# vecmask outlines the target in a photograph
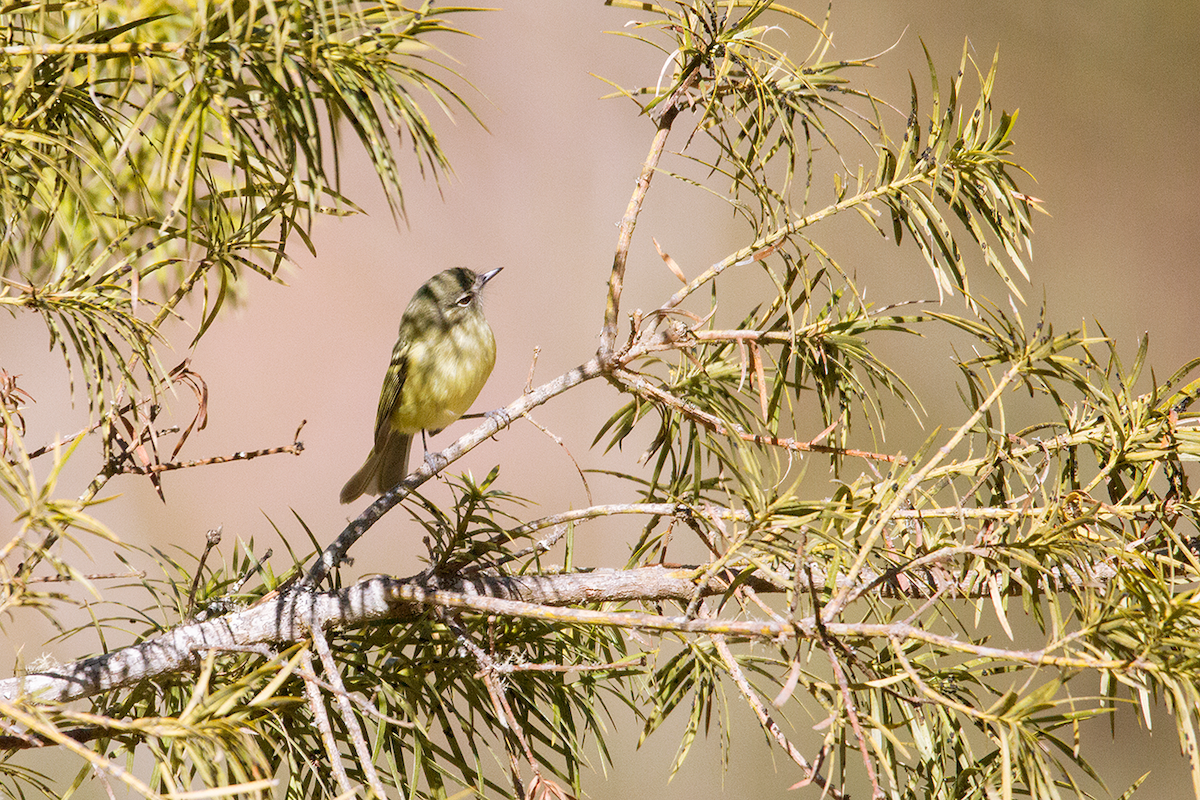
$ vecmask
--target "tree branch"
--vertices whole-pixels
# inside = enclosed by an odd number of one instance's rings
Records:
[[[320,584],[329,572],[347,560],[346,555],[352,545],[389,510],[425,482],[462,456],[522,415],[575,386],[600,375],[602,370],[599,359],[594,358],[532,391],[528,391],[510,405],[487,417],[483,423],[439,453],[430,454],[422,464],[393,489],[383,494],[354,520],[324,551],[305,577],[300,582],[300,586],[315,586]]]
[[[686,89],[693,84],[700,74],[697,67],[689,77],[655,114],[657,129],[625,213],[620,224],[617,247],[609,280],[609,286],[598,354],[601,364],[608,366],[614,358],[621,297],[628,253],[641,208],[665,146],[672,125],[682,102],[686,99]]]
[[[345,629],[386,620],[401,622],[420,616],[429,607],[460,609],[483,614],[546,620],[562,623],[782,640],[817,636],[817,624],[812,617],[792,619],[702,619],[637,612],[566,608],[585,604],[668,601],[690,602],[696,591],[696,567],[657,567],[529,576],[478,575],[449,581],[421,575],[406,579],[375,575],[340,591],[318,592],[297,586],[243,610],[207,621],[182,625],[148,641],[52,669],[0,681],[0,702],[31,694],[43,702],[64,702],[135,684],[153,677],[197,669],[199,658],[211,651],[240,651],[263,644],[285,644],[310,638],[312,628]],[[1082,656],[1058,656],[1040,651],[1018,651],[980,646],[956,638],[931,633],[909,624],[829,623],[823,626],[829,636],[886,637],[924,642],[968,654],[1005,658],[1021,662],[1083,668],[1117,669],[1128,663]],[[864,568],[858,575],[859,582],[879,581],[881,595],[920,597],[946,589],[914,579],[901,586]],[[989,597],[992,589],[973,572],[957,580],[960,597]],[[700,591],[706,596],[722,594],[729,587],[721,581],[712,581]],[[754,581],[755,591],[779,593],[779,587],[765,581]],[[815,584],[826,583],[826,577],[816,565],[810,567]],[[1104,580],[1103,574],[1067,578],[1078,581]],[[1015,581],[1004,590],[1015,595],[1023,590]],[[854,590],[846,581],[837,581],[842,590]]]

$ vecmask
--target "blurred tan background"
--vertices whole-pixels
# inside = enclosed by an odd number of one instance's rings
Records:
[[[123,538],[137,545],[200,551],[207,528],[224,525],[226,555],[237,539],[276,549],[277,570],[288,566],[268,517],[302,553],[308,543],[292,511],[327,543],[362,506],[339,507],[336,492],[366,454],[381,380],[404,303],[429,274],[450,266],[506,267],[488,289],[487,313],[500,345],[497,366],[476,407],[485,410],[511,403],[526,383],[534,348],[540,348],[535,385],[586,359],[594,351],[617,228],[650,140],[651,126],[627,100],[599,100],[611,89],[589,72],[635,87],[656,81],[662,55],[611,34],[635,14],[594,3],[529,2],[461,20],[479,39],[455,38],[443,43],[486,99],[470,97],[489,132],[464,116],[439,124],[457,176],[439,189],[408,170],[409,227],[395,227],[368,164],[357,150],[343,154],[345,191],[368,215],[318,221],[314,234],[317,258],[294,248],[300,268],[287,275],[288,288],[248,281],[249,303],[220,320],[193,355],[192,367],[208,381],[210,427],[191,439],[182,457],[193,458],[286,444],[303,418],[305,453],[164,475],[165,506],[142,479],[115,479],[108,488],[123,495],[95,512]],[[872,89],[906,111],[910,70],[929,110],[928,77],[919,40],[926,41],[945,84],[957,67],[965,38],[984,70],[1000,47],[995,109],[1018,109],[1015,158],[1038,179],[1022,183],[1053,215],[1037,217],[1027,321],[1045,296],[1049,317],[1061,330],[1097,318],[1131,361],[1143,331],[1151,335],[1150,359],[1160,380],[1199,351],[1197,329],[1200,156],[1195,137],[1200,115],[1200,4],[1193,2],[966,2],[837,0],[832,13],[833,58],[858,58],[893,48],[867,78]],[[785,758],[769,750],[749,712],[730,697],[736,724],[729,773],[721,779],[716,739],[697,746],[681,774],[667,783],[680,725],[670,724],[636,752],[637,724],[621,713],[609,741],[617,762],[607,773],[598,758],[587,788],[593,798],[620,798],[652,792],[660,798],[782,796],[795,775]],[[653,187],[632,249],[625,309],[654,307],[678,285],[653,252],[651,235],[692,275],[743,243],[741,227],[722,204],[660,176]],[[500,462],[502,487],[539,502],[529,517],[587,504],[572,463],[557,445],[523,421],[455,465],[480,477]],[[0,321],[0,361],[38,401],[27,413],[31,446],[80,429],[87,411],[70,405],[61,357],[47,353],[45,327],[27,317]],[[1151,737],[1111,739],[1106,722],[1084,727],[1087,744],[1117,795],[1143,771],[1154,769],[1142,797],[1191,797],[1172,719],[1161,716]],[[814,230],[877,301],[937,295],[916,249],[883,243],[861,223]],[[612,466],[588,444],[619,398],[598,381],[534,414],[564,440],[583,467]],[[403,514],[392,514],[360,541],[351,573],[409,573],[419,568],[420,544]],[[634,534],[619,524],[581,529],[577,564],[620,566]],[[37,658],[48,635],[34,612],[6,622],[5,664]],[[921,344],[900,367],[905,377],[950,367],[949,351]],[[63,477],[66,496],[80,492],[98,465],[98,453],[80,451]],[[810,30],[792,25],[772,41],[802,59],[815,41]],[[63,660],[100,649],[93,634],[44,648]],[[590,484],[598,503],[631,500],[630,488],[594,476]],[[946,406],[930,405],[926,428],[962,419],[961,406],[948,390]],[[817,19],[826,12],[822,3],[794,4]],[[684,118],[669,144],[678,147],[686,134]],[[182,398],[179,422],[187,424],[191,400]],[[97,570],[114,563],[95,547]],[[431,442],[445,447],[461,424]],[[628,466],[639,453],[626,450],[617,463]],[[1122,712],[1120,724],[1137,728],[1135,716]],[[816,187],[820,199],[831,191],[827,178]],[[888,119],[898,137],[903,118]]]

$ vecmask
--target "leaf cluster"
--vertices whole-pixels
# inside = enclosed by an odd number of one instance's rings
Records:
[[[673,102],[695,127],[720,141],[718,160],[680,153],[743,188],[758,185],[751,243],[690,280],[660,251],[685,286],[656,312],[634,318],[621,365],[632,377],[616,381],[630,398],[603,426],[595,441],[622,446],[641,428],[649,474],[627,476],[647,506],[681,505],[679,514],[651,516],[632,550],[629,567],[663,562],[682,536],[695,539],[709,558],[694,569],[698,590],[678,607],[684,616],[716,612],[703,598],[706,590],[719,595],[724,614],[815,620],[820,635],[777,648],[748,642],[732,661],[691,640],[656,669],[650,731],[675,709],[689,708],[681,756],[740,670],[755,670],[757,691],[822,723],[826,733],[811,745],[847,789],[862,784],[899,796],[986,796],[1017,784],[1034,796],[1087,795],[1086,780],[1101,781],[1071,740],[1083,719],[1113,710],[1124,684],[1143,709],[1158,695],[1170,696],[1185,752],[1193,738],[1195,712],[1180,695],[1199,643],[1177,634],[1163,647],[1162,619],[1190,618],[1200,497],[1188,484],[1188,463],[1197,460],[1195,361],[1143,391],[1146,344],[1126,371],[1114,342],[1083,330],[1057,333],[1046,319],[1027,326],[1018,310],[1036,200],[1019,190],[1011,151],[1016,114],[992,112],[996,64],[978,78],[975,104],[964,104],[962,82],[972,63],[967,49],[953,80],[945,87],[929,57],[933,112],[923,117],[915,81],[902,137],[889,134],[885,103],[864,93],[869,123],[852,131],[871,142],[878,168],[834,175],[832,194],[813,191],[810,122],[765,115],[789,101],[772,79],[823,73],[821,60],[794,65],[760,43],[773,31],[760,20],[770,3],[697,4],[678,10],[654,8],[660,16],[642,26],[666,35],[671,81],[628,93],[652,114]],[[854,426],[865,417],[884,429],[885,395],[920,414],[919,385],[879,360],[874,343],[882,333],[951,331],[970,355],[958,359],[966,418],[942,447],[938,432],[903,456],[852,450]],[[969,316],[934,310],[902,315],[867,305],[854,281],[817,239],[820,223],[850,210],[899,245],[914,244],[944,295],[963,294]],[[730,328],[718,325],[718,299],[737,290],[740,269],[761,267],[778,293]],[[973,255],[1008,287],[1011,314],[975,295],[968,279]],[[799,453],[828,453],[832,481],[822,501],[794,474]],[[791,168],[779,172],[771,159],[798,160],[791,141],[808,141],[806,189],[796,198]],[[1043,640],[1027,648],[990,646],[993,630],[1012,638],[1026,615]],[[1080,668],[1104,674],[1104,697],[1079,697],[1066,688]],[[793,435],[811,425],[814,404],[826,429],[809,442]],[[809,107],[828,122],[848,120],[842,107]],[[685,311],[683,301],[708,288],[706,308]],[[1124,593],[1125,581],[1156,587]],[[1048,409],[1057,419],[1029,423]],[[1047,671],[1047,653],[1062,661]]]
[[[341,194],[338,155],[347,129],[366,149],[394,212],[403,215],[401,175],[393,143],[404,136],[424,174],[441,176],[449,168],[419,96],[445,111],[468,109],[434,43],[442,34],[459,32],[445,18],[463,9],[408,8],[390,0],[368,5],[299,1],[202,4],[24,3],[6,10],[0,65],[0,198],[0,303],[12,313],[33,312],[45,319],[52,340],[85,376],[89,403],[102,409],[121,392],[137,393],[139,371],[149,377],[148,391],[156,391],[166,376],[152,354],[164,320],[184,312],[183,299],[199,294],[203,307],[194,328],[200,338],[249,273],[276,280],[296,245],[312,249],[307,237],[315,215],[354,213],[358,208]]]

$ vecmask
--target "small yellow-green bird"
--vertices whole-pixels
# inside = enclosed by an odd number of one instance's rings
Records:
[[[479,296],[485,286],[502,268],[479,274],[464,268],[454,268],[438,273],[417,290],[400,320],[399,333],[382,387],[375,426],[374,445],[364,464],[342,488],[340,502],[348,504],[363,494],[379,495],[391,489],[406,476],[412,435],[425,430],[435,433],[462,417],[483,387],[493,369],[496,349],[493,333],[484,316]]]

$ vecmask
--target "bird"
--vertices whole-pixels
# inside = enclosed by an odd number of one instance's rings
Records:
[[[373,447],[361,468],[347,482],[340,492],[340,503],[348,504],[364,494],[379,495],[393,488],[406,476],[412,437],[419,432],[437,433],[463,416],[484,386],[494,367],[496,348],[493,332],[485,319],[480,298],[484,286],[502,270],[501,266],[480,274],[458,266],[436,274],[416,291],[402,316],[398,336],[383,383],[376,418]]]

